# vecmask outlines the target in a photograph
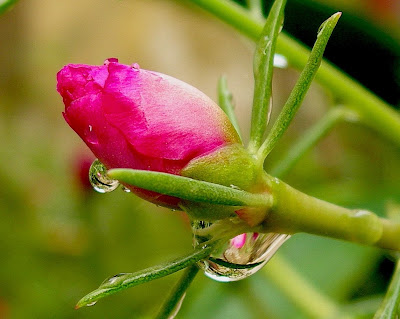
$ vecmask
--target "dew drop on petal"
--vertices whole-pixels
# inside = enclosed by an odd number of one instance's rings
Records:
[[[116,58],[109,58],[104,61],[104,65],[107,65],[111,63],[118,63],[119,60]]]
[[[85,141],[86,141],[91,144],[94,145],[98,144],[98,139],[97,135],[94,130],[92,126],[93,125],[89,125],[85,128],[84,133],[85,137]]]
[[[227,241],[223,246],[212,253],[209,258],[201,261],[198,264],[203,270],[206,276],[220,282],[226,282],[237,281],[248,277],[252,275],[262,268],[266,264],[285,241],[290,238],[290,235],[274,233],[246,233],[237,236]],[[192,229],[195,230],[203,229],[211,226],[211,223],[196,221],[192,223]],[[196,246],[210,239],[194,235],[194,245]]]
[[[107,169],[97,158],[92,164],[89,170],[89,180],[94,190],[100,193],[106,193],[110,192],[114,190],[119,186],[119,182],[108,177],[107,173]]]
[[[140,65],[138,63],[134,63],[131,65],[133,69],[140,70]]]

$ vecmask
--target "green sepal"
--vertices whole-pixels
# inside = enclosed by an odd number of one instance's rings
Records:
[[[191,178],[164,173],[158,172],[129,169],[113,169],[108,171],[109,176],[122,182],[141,188],[195,202],[205,202],[219,205],[236,206],[244,206],[267,207],[272,206],[272,198],[267,194],[255,194],[225,186],[208,182],[196,180]]]
[[[195,179],[226,186],[235,189],[248,190],[253,189],[261,175],[260,171],[256,165],[254,159],[242,145],[238,144],[234,144],[220,148],[209,154],[190,161],[188,165],[181,171],[181,175]]]

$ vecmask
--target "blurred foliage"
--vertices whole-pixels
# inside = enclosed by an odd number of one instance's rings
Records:
[[[117,273],[135,271],[178,256],[191,249],[191,236],[187,221],[178,213],[155,207],[119,190],[103,196],[86,189],[78,181],[79,169],[74,163],[89,157],[82,143],[66,125],[61,115],[62,103],[55,90],[55,74],[65,63],[81,63],[100,64],[106,58],[117,55],[123,63],[139,62],[143,67],[172,75],[193,84],[214,98],[218,75],[225,73],[235,97],[240,123],[244,132],[248,132],[252,87],[251,61],[253,46],[238,36],[231,30],[203,13],[168,1],[115,1],[73,0],[68,2],[29,0],[21,0],[12,10],[0,17],[0,65],[0,139],[2,154],[0,158],[0,244],[3,252],[0,267],[0,318],[144,318],[155,313],[178,278],[176,274],[111,297],[88,309],[73,310],[76,301],[107,277]],[[382,215],[388,199],[399,201],[400,151],[361,126],[345,124],[339,126],[314,150],[299,162],[286,181],[309,194],[346,206],[370,209]],[[379,295],[384,292],[393,267],[382,250],[306,235],[295,235],[279,252],[302,274],[319,289],[339,302],[346,303],[358,298]],[[199,275],[189,290],[178,318],[303,318],[298,309],[271,283],[259,273],[243,282],[220,284]],[[268,166],[282,154],[296,137],[323,114],[333,99],[315,84],[283,142],[270,155]],[[291,89],[297,75],[296,70],[277,70],[274,80],[275,114]],[[302,15],[293,15],[285,22],[306,24],[309,20]],[[372,57],[364,69],[374,66],[382,69],[382,60]],[[361,8],[366,2],[356,1],[353,7]],[[309,10],[314,2],[306,2]]]

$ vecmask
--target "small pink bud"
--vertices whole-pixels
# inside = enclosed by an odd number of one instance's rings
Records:
[[[57,89],[63,98],[65,106],[64,118],[75,132],[79,135],[100,161],[108,168],[129,168],[163,172],[179,175],[184,167],[192,160],[211,153],[224,146],[240,143],[235,130],[224,113],[211,99],[195,88],[181,81],[166,75],[141,69],[138,64],[128,65],[119,64],[117,59],[111,57],[102,66],[94,66],[78,64],[71,64],[64,67],[57,74]],[[149,201],[169,207],[178,208],[179,199],[131,187],[132,191]]]
[[[239,235],[238,235],[231,239],[231,246],[235,247],[235,248],[239,249],[243,247],[246,241],[247,235],[248,234],[244,233]]]

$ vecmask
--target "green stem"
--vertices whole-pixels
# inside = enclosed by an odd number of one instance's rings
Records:
[[[166,263],[152,267],[133,273],[124,273],[110,278],[102,283],[99,287],[82,298],[77,304],[75,308],[77,309],[85,306],[92,305],[99,300],[107,296],[137,285],[145,283],[168,275],[194,264],[200,260],[208,257],[218,244],[217,242],[214,242],[197,249],[191,253],[182,257]]]
[[[4,1],[0,1],[0,14],[2,14],[4,13],[14,5],[18,0],[2,0]]]
[[[379,247],[387,249],[400,250],[400,223],[386,219],[380,218],[371,212],[364,210],[353,210],[338,206],[315,198],[305,194],[293,188],[279,180],[266,175],[271,188],[271,192],[274,198],[274,203],[262,225],[263,232],[273,232],[291,234],[302,232],[345,240],[368,245],[375,245]]]
[[[183,301],[184,295],[186,291],[194,279],[197,274],[199,269],[195,263],[186,269],[183,275],[180,280],[174,288],[170,295],[168,299],[163,306],[156,318],[159,319],[167,319],[173,317],[178,312],[180,307],[180,303]]]
[[[247,6],[254,18],[262,20],[263,18],[263,7],[262,9],[263,1],[261,0],[246,0],[246,2]]]
[[[323,23],[318,32],[317,39],[313,47],[306,65],[301,74],[288,99],[273,126],[266,139],[258,151],[257,157],[262,166],[265,159],[277,143],[287,129],[295,115],[306,95],[313,79],[321,63],[323,54],[329,39],[342,13],[336,13]]]
[[[270,170],[270,174],[279,178],[284,177],[294,166],[304,154],[305,154],[313,147],[324,137],[340,122],[344,120],[354,121],[357,117],[352,111],[341,106],[332,109],[312,127],[300,137],[298,141],[297,141],[277,164]]]
[[[340,313],[341,311],[338,306],[331,300],[322,294],[288,264],[286,260],[278,255],[275,255],[262,271],[262,274],[278,286],[280,290],[302,310],[308,317],[317,319],[324,318],[345,318]]]
[[[330,90],[333,94],[358,113],[362,121],[371,128],[375,130],[388,139],[400,146],[400,115],[389,105],[355,81],[343,72],[328,62],[323,61],[315,78],[319,83]],[[263,27],[263,23],[254,18],[249,11],[232,1],[226,0],[189,0],[237,29],[242,33],[257,42]],[[278,39],[277,46],[277,52],[285,56],[292,66],[300,70],[306,65],[310,51],[303,45],[286,34],[281,33]]]
[[[381,305],[375,315],[373,319],[394,319],[399,318],[400,312],[399,305],[400,307],[400,260],[398,260],[396,266],[392,280],[388,289],[385,297]]]

